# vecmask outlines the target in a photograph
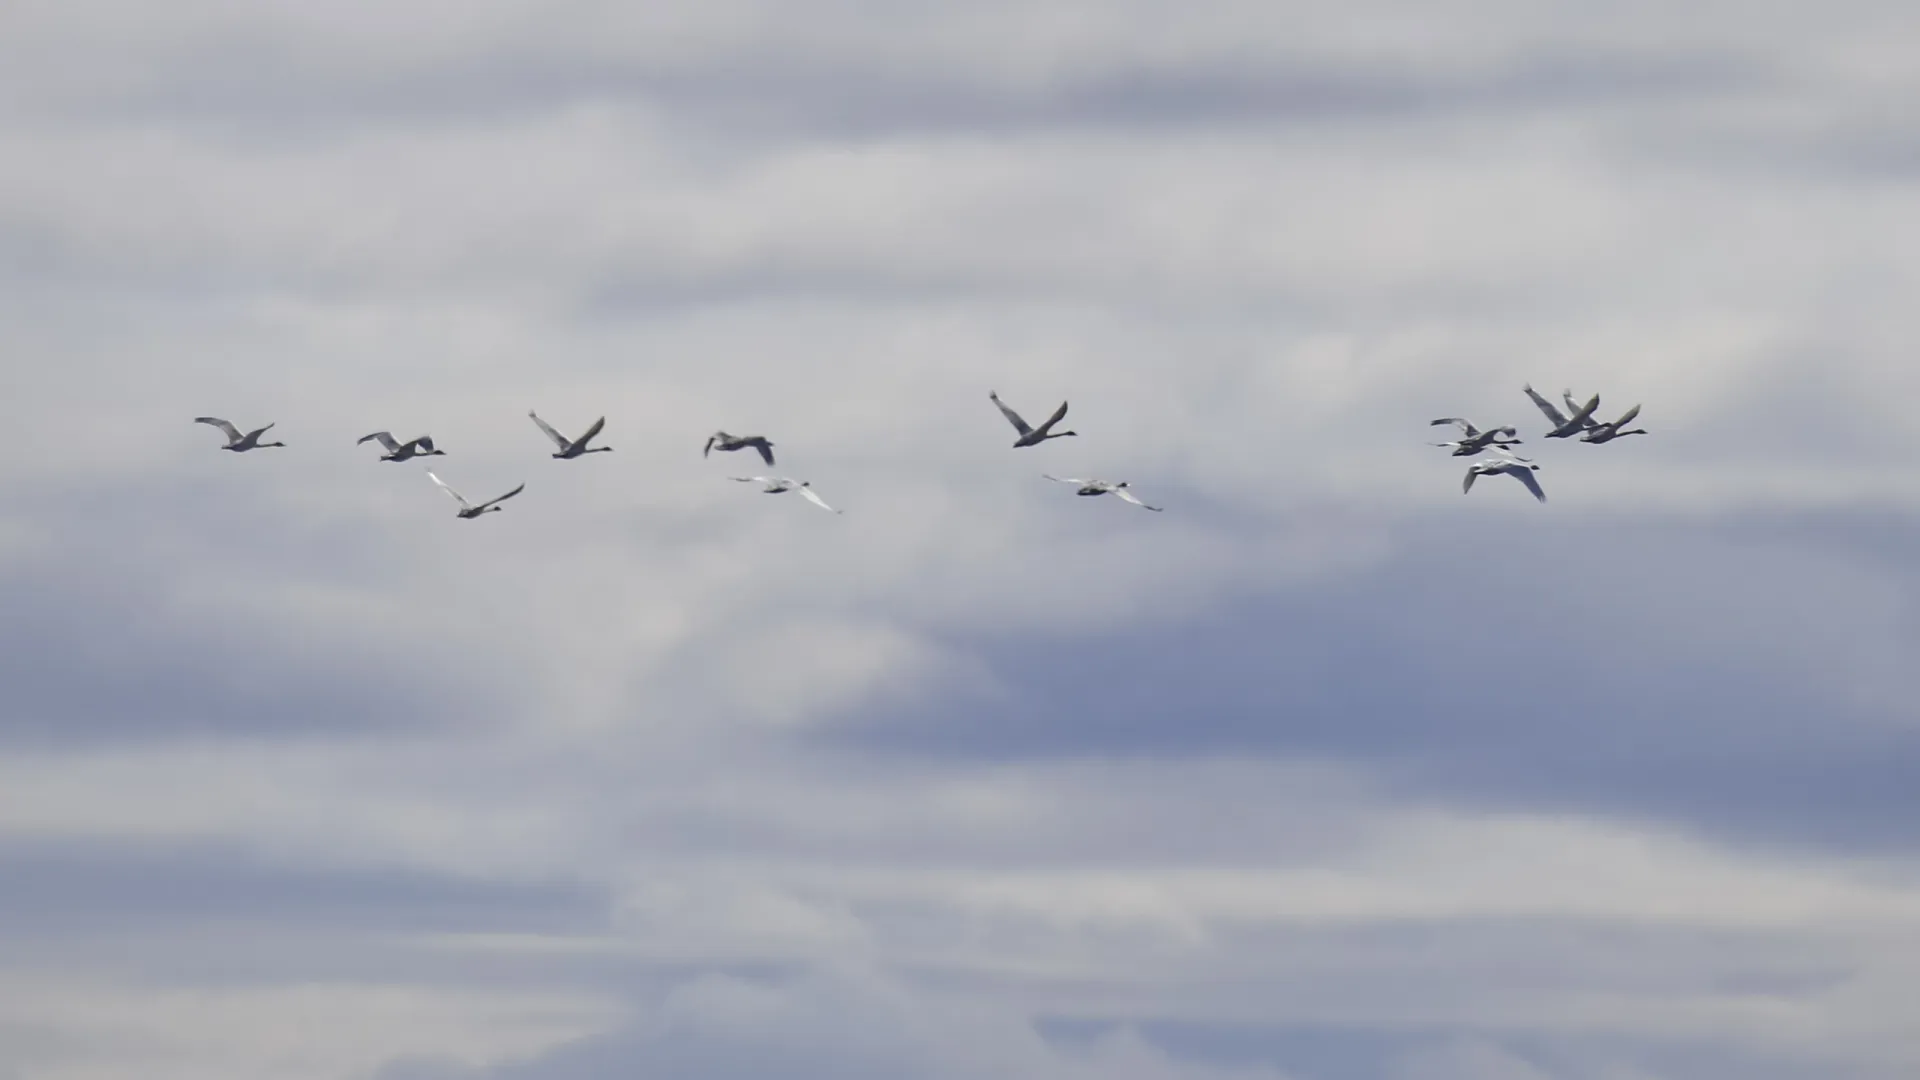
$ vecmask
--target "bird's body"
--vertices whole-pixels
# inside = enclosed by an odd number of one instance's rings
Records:
[[[196,423],[211,425],[220,429],[228,436],[228,441],[221,449],[236,452],[243,452],[264,447],[285,447],[283,442],[260,442],[261,436],[275,425],[271,423],[253,431],[243,434],[231,423],[223,419],[203,416],[195,418]]]
[[[790,478],[759,476],[745,477],[735,476],[729,478],[739,482],[759,483],[763,485],[762,493],[777,494],[798,490],[807,500],[824,509],[837,514],[843,512],[828,504],[811,489],[810,482],[797,481]]]
[[[716,449],[729,452],[749,448],[757,450],[764,462],[770,466],[775,464],[773,444],[762,435],[734,436],[724,431],[716,431],[709,439],[703,452],[703,458]]]
[[[1068,403],[1064,400],[1051,417],[1037,428],[1031,426],[1016,412],[1002,402],[994,391],[990,391],[989,397],[1019,434],[1013,447],[1020,448],[1037,445],[1049,439],[1076,436],[1074,431],[1053,432],[1052,428],[1063,419],[1068,409]]]
[[[1583,443],[1602,444],[1624,436],[1650,434],[1644,428],[1625,429],[1625,425],[1631,422],[1639,413],[1641,406],[1637,404],[1613,422],[1593,423],[1581,437]]]
[[[376,439],[386,451],[379,460],[390,462],[403,462],[418,456],[444,456],[444,452],[436,448],[431,437],[425,435],[401,444],[388,431],[380,431],[361,437],[355,444],[362,444]]]
[[[1533,474],[1539,467],[1528,459],[1517,457],[1510,452],[1497,447],[1492,449],[1496,456],[1491,459],[1472,463],[1466,473],[1462,485],[1463,494],[1471,490],[1477,478],[1484,475],[1508,474],[1519,480],[1533,495],[1537,501],[1545,502],[1547,497]]]
[[[559,451],[551,455],[554,459],[574,459],[591,452],[610,452],[612,448],[603,446],[589,449],[588,444],[605,426],[605,416],[599,418],[578,440],[569,440],[530,410],[528,414],[542,431],[559,447]]]
[[[488,512],[498,512],[501,508],[498,504],[522,492],[525,486],[524,482],[510,491],[490,501],[476,505],[471,503],[459,493],[448,485],[429,469],[426,474],[459,504],[461,509],[457,511],[457,516],[462,519],[474,519]]]
[[[1042,474],[1043,478],[1060,483],[1078,485],[1076,494],[1080,496],[1097,496],[1111,493],[1132,504],[1151,511],[1161,512],[1163,508],[1147,505],[1131,493],[1129,481],[1109,482],[1096,479],[1055,477],[1047,474]]]
[[[1482,431],[1463,417],[1446,417],[1431,421],[1430,426],[1452,424],[1459,428],[1461,435],[1459,440],[1431,444],[1438,447],[1451,449],[1452,456],[1467,457],[1479,455],[1491,447],[1518,445],[1517,430],[1511,426],[1495,427]]]
[[[1547,438],[1566,438],[1585,431],[1600,400],[1599,395],[1595,395],[1568,415],[1561,412],[1559,408],[1535,391],[1529,384],[1522,389],[1554,426],[1547,434]]]

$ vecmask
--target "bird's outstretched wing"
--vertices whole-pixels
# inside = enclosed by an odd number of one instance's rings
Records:
[[[1591,427],[1598,426],[1591,419],[1600,402],[1600,396],[1595,394],[1568,418],[1568,423],[1585,427]]]
[[[1115,487],[1111,490],[1122,499],[1137,506],[1156,512],[1161,512],[1163,508],[1148,505],[1136,497],[1126,488]]]
[[[1043,432],[1048,432],[1059,422],[1063,419],[1068,410],[1068,401],[1063,401],[1054,413],[1038,429]]]
[[[775,464],[775,460],[771,442],[764,439],[760,439],[754,444],[760,455],[767,465],[771,466]]]
[[[1562,399],[1570,416],[1577,417],[1583,407],[1575,401],[1570,389],[1563,389]],[[1582,423],[1583,428],[1590,430],[1600,427],[1602,425],[1590,416]]]
[[[770,484],[778,482],[776,478],[761,476],[744,477],[742,476],[730,476],[729,479],[741,482],[754,482]]]
[[[422,451],[429,453],[435,452],[436,448],[433,440],[430,435],[423,435],[411,441],[408,445],[411,445]]]
[[[1477,468],[1470,468],[1465,475],[1462,486],[1463,494],[1469,493],[1480,473]]]
[[[1481,434],[1472,423],[1465,418],[1457,417],[1445,417],[1430,421],[1430,426],[1436,426],[1448,424],[1452,424],[1459,428],[1463,438],[1470,439]]]
[[[603,415],[595,421],[581,436],[576,445],[584,447],[601,432],[606,423],[606,419]]]
[[[717,440],[717,436],[710,436],[703,449],[703,458],[710,456],[710,453]]]
[[[1539,503],[1547,501],[1547,497],[1536,478],[1532,470],[1526,469],[1510,470],[1511,475],[1515,476],[1533,495]]]
[[[465,509],[473,509],[472,504],[454,489],[443,481],[432,471],[428,469],[427,474],[432,481],[445,491]]]
[[[1043,478],[1051,481],[1079,485],[1083,485],[1093,482],[1089,480],[1078,478],[1062,478],[1053,476],[1049,474],[1041,474]]]
[[[1031,434],[1033,430],[1018,413],[1003,403],[998,397],[996,392],[990,391],[990,398],[1004,416],[1020,435],[1025,436]]]
[[[530,410],[528,414],[543,432],[563,451],[569,449],[572,444],[549,424],[537,416],[535,412]]]
[[[219,418],[202,416],[194,419],[196,423],[216,426],[226,433],[230,442],[239,442],[243,437],[242,433],[229,421]]]
[[[524,482],[514,489],[483,504],[476,508],[483,511],[517,495],[523,491],[525,487]]]
[[[1641,410],[1641,404],[1636,404],[1628,410],[1611,425],[1616,428],[1622,428],[1633,420],[1638,415]]]
[[[842,512],[828,504],[812,490],[810,486],[803,484],[798,486],[802,495],[817,506],[837,514]]]
[[[1561,413],[1560,409],[1536,392],[1530,385],[1523,386],[1523,390],[1526,394],[1556,428],[1563,426],[1568,422],[1567,417]]]
[[[356,440],[356,445],[365,443],[372,440],[378,440],[389,453],[396,453],[402,448],[389,431],[378,431],[364,436]]]

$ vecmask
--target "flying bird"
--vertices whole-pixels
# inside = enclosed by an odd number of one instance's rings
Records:
[[[1637,428],[1626,431],[1625,425],[1629,423],[1639,414],[1641,406],[1636,404],[1617,419],[1611,422],[1601,422],[1588,418],[1580,441],[1595,444],[1602,444],[1624,436],[1650,434],[1646,430]],[[1571,405],[1571,391],[1563,391],[1563,398]]]
[[[436,448],[430,436],[425,435],[401,444],[388,431],[380,431],[361,437],[355,444],[362,444],[377,439],[386,451],[379,460],[393,462],[403,462],[417,456],[444,456],[444,452]]]
[[[1078,435],[1073,431],[1052,432],[1052,428],[1063,419],[1068,409],[1068,403],[1064,400],[1049,419],[1037,428],[1032,427],[1016,412],[1002,402],[994,391],[990,391],[989,397],[1019,434],[1019,438],[1012,444],[1014,448],[1035,446],[1049,439]]]
[[[498,512],[501,508],[498,504],[522,492],[525,486],[524,482],[510,491],[494,499],[476,506],[469,501],[430,470],[426,474],[439,486],[458,502],[461,508],[456,515],[462,519],[474,519],[488,512]]]
[[[1080,496],[1095,496],[1111,493],[1125,501],[1151,511],[1161,512],[1162,508],[1145,504],[1131,493],[1129,481],[1108,482],[1095,479],[1063,478],[1042,474],[1043,478],[1060,483],[1079,485],[1079,490],[1075,493]]]
[[[1530,385],[1524,385],[1523,390],[1555,427],[1545,437],[1552,438],[1565,438],[1583,432],[1600,400],[1598,393],[1587,402],[1573,411],[1571,416],[1562,414],[1559,408],[1536,392]]]
[[[550,455],[556,459],[573,459],[587,453],[598,452],[609,452],[612,448],[603,446],[588,449],[587,445],[605,426],[605,416],[600,418],[577,440],[569,440],[530,410],[528,415],[551,440],[559,447],[559,452]]]
[[[227,435],[228,441],[221,449],[236,452],[242,452],[265,447],[285,447],[283,442],[260,442],[263,434],[275,425],[272,423],[243,435],[233,424],[226,420],[213,417],[197,417],[194,422],[218,427]]]
[[[709,456],[712,450],[736,451],[750,447],[756,449],[767,465],[774,466],[773,444],[762,435],[734,436],[724,431],[716,431],[708,440],[702,457]]]
[[[1517,432],[1513,426],[1495,427],[1482,431],[1463,417],[1446,417],[1431,421],[1430,426],[1452,424],[1459,428],[1462,437],[1455,441],[1430,444],[1438,447],[1451,449],[1453,456],[1465,457],[1478,455],[1490,447],[1517,445],[1522,441],[1515,437]]]
[[[831,512],[838,514],[844,512],[829,505],[815,493],[808,482],[796,481],[789,478],[758,476],[747,477],[735,476],[729,478],[736,481],[760,483],[764,485],[761,493],[776,494],[798,489],[803,496],[814,504]]]
[[[1521,458],[1502,448],[1492,447],[1495,458],[1475,462],[1471,464],[1464,478],[1462,489],[1464,493],[1470,492],[1478,476],[1505,474],[1515,477],[1533,494],[1537,501],[1544,502],[1548,499],[1532,472],[1540,468],[1529,459]]]

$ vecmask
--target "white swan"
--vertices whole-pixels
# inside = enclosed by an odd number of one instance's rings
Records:
[[[1147,505],[1131,493],[1129,481],[1109,482],[1093,479],[1055,477],[1047,474],[1042,474],[1043,478],[1060,483],[1079,485],[1079,489],[1076,494],[1082,496],[1094,496],[1113,493],[1123,500],[1148,510],[1161,512],[1163,508]]]
[[[1470,457],[1484,452],[1488,447],[1518,445],[1517,431],[1513,426],[1494,427],[1483,432],[1464,417],[1445,417],[1431,421],[1430,426],[1453,424],[1461,430],[1461,438],[1455,441],[1430,444],[1437,447],[1450,449],[1453,456]]]
[[[1613,421],[1592,424],[1580,440],[1584,443],[1602,444],[1620,437],[1650,434],[1644,429],[1638,428],[1623,430],[1625,425],[1630,422],[1639,414],[1641,406],[1637,404]]]
[[[487,512],[496,512],[501,509],[498,504],[522,492],[525,486],[524,482],[510,491],[494,499],[476,506],[469,501],[430,470],[426,474],[439,486],[460,504],[461,509],[457,513],[458,518],[473,519]]]
[[[812,490],[809,482],[796,481],[789,478],[758,476],[747,477],[735,476],[729,478],[741,482],[763,483],[762,493],[777,494],[797,489],[807,499],[816,505],[831,512],[839,514],[844,512],[829,505]]]
[[[381,456],[380,461],[399,462],[406,461],[417,456],[444,456],[444,451],[436,449],[431,436],[425,435],[401,444],[388,431],[380,431],[361,437],[355,444],[363,444],[371,440],[378,440],[387,452]]]
[[[723,430],[714,433],[708,440],[702,457],[710,456],[711,450],[736,451],[750,447],[756,449],[767,465],[771,466],[775,464],[772,443],[761,435],[733,436]]]
[[[1547,501],[1547,497],[1533,474],[1540,467],[1529,459],[1519,457],[1500,447],[1491,447],[1492,452],[1496,455],[1493,459],[1474,462],[1470,465],[1463,482],[1463,494],[1469,492],[1479,476],[1505,474],[1515,477],[1541,502]]]
[[[1020,435],[1012,447],[1017,448],[1033,446],[1052,438],[1076,436],[1077,432],[1072,431],[1052,432],[1052,428],[1063,419],[1068,409],[1068,403],[1064,400],[1049,419],[1037,428],[1032,427],[1016,412],[1002,402],[994,391],[990,391],[989,397]]]
[[[1599,394],[1595,395],[1570,415],[1561,414],[1561,410],[1539,394],[1529,385],[1524,385],[1523,390],[1555,427],[1545,437],[1552,438],[1566,438],[1584,431],[1599,402]]]
[[[588,449],[587,445],[605,426],[605,416],[600,418],[577,440],[569,440],[530,410],[528,414],[540,428],[559,448],[559,452],[550,455],[556,459],[574,459],[586,453],[611,451],[610,447],[599,447]]]
[[[236,452],[242,452],[265,447],[285,447],[283,442],[259,442],[263,434],[275,425],[272,423],[243,435],[232,423],[223,419],[203,416],[195,418],[194,422],[218,427],[227,434],[228,441],[221,449]]]

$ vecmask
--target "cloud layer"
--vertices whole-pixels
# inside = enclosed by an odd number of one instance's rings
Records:
[[[1914,288],[1913,15],[1891,2],[1760,12],[1746,5],[1374,3],[1338,15],[1305,5],[714,3],[670,9],[515,0],[278,8],[208,3],[16,5],[0,44],[0,349],[16,411],[0,530],[0,790],[0,1078],[550,1080],[601,1075],[1341,1080],[1909,1077],[1918,1064],[1917,722],[1904,677],[1915,641]],[[1550,503],[1496,477],[1465,496],[1427,421],[1451,413],[1521,426]],[[1522,384],[1642,404],[1651,436],[1602,447],[1544,442]],[[759,462],[695,450],[716,427],[766,433],[844,517],[725,481]],[[381,464],[359,435],[433,433],[439,473],[470,496],[528,486],[501,514],[461,522],[415,464]],[[1078,437],[1017,451],[988,390],[1034,417],[1068,399]],[[557,463],[526,410],[573,432],[604,413],[613,453]],[[1130,480],[1164,515],[1070,494],[1040,472]],[[206,413],[273,428],[287,449],[223,455]]]

